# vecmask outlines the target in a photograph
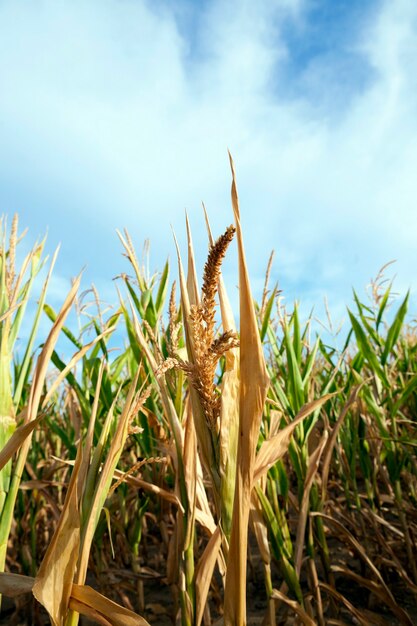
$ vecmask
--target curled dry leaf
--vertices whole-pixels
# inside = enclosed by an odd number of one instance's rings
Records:
[[[112,626],[149,626],[149,623],[142,617],[125,608],[114,602],[88,586],[74,584],[72,588],[70,603],[70,608],[86,616],[97,620],[98,616],[103,619],[100,623]]]
[[[77,458],[73,469],[64,504],[54,535],[38,571],[33,588],[33,593],[35,597],[47,610],[54,626],[63,626],[67,614],[72,585],[79,555],[80,539],[80,523],[77,488],[78,473],[81,465],[82,447],[80,443],[78,450]]]
[[[97,622],[106,626],[150,626],[148,622],[142,617],[114,602],[88,586],[73,584],[71,590],[69,601],[69,608]],[[34,577],[29,577],[16,574],[6,573],[0,573],[0,593],[8,597],[17,597],[24,594],[32,592],[35,581]]]
[[[344,525],[337,520],[323,513],[316,512],[312,512],[311,516],[319,516],[332,525],[340,531],[340,535],[345,537],[348,542],[358,555],[366,564],[370,569],[378,580],[382,589],[383,589],[386,597],[386,603],[390,606],[392,610],[398,611],[398,615],[401,615],[404,620],[402,623],[412,626],[412,622],[406,612],[397,604],[391,591],[385,582],[378,568],[374,564],[366,553],[364,549],[357,540]]]
[[[268,539],[268,532],[262,512],[262,509],[257,492],[254,490],[251,495],[251,524],[255,535],[262,559],[265,565],[269,565],[271,561],[271,554]]]
[[[315,622],[306,612],[299,603],[294,600],[290,600],[287,596],[275,588],[272,592],[271,597],[275,599],[279,600],[283,602],[293,610],[297,615],[305,626],[316,626]]]
[[[184,435],[183,462],[184,472],[184,479],[187,496],[188,511],[186,525],[186,535],[184,539],[184,550],[186,550],[194,539],[195,513],[196,508],[197,462],[197,445],[196,436],[191,409],[191,404],[189,401],[187,405],[185,430]]]
[[[331,586],[326,583],[319,583],[320,588],[340,603],[344,605],[348,610],[352,616],[354,616],[361,626],[369,626],[378,624],[378,622],[373,621],[371,617],[371,612],[367,611],[362,611],[358,609],[344,596]],[[381,623],[379,620],[379,625]]]
[[[413,623],[407,613],[395,602],[391,596],[381,584],[368,578],[359,575],[346,567],[338,566],[332,566],[332,570],[341,574],[357,583],[359,587],[366,588],[380,600],[388,606],[401,623],[407,626],[412,626]]]
[[[57,390],[64,380],[68,373],[72,371],[74,367],[83,356],[94,346],[106,336],[110,334],[116,329],[113,325],[95,337],[92,341],[85,345],[73,355],[68,363],[59,374],[50,387],[42,402],[42,408],[44,408],[51,399],[56,390]]]
[[[304,487],[298,523],[296,538],[295,555],[294,554],[295,569],[298,577],[299,577],[301,569],[303,549],[305,542],[305,533],[307,522],[309,509],[310,493],[319,465],[320,459],[327,441],[328,437],[327,431],[324,431],[323,435],[319,444],[314,451],[310,458],[306,478],[304,483]]]
[[[293,421],[272,437],[264,441],[261,446],[256,457],[254,477],[254,482],[260,479],[278,460],[282,458],[287,451],[289,446],[291,437],[297,425],[312,413],[324,404],[331,398],[337,394],[334,393],[324,395],[324,396],[305,405],[299,412]]]
[[[129,475],[125,476],[120,470],[115,470],[114,475],[117,479],[123,479],[123,481],[132,486],[138,488],[148,491],[174,504],[183,510],[182,504],[176,495],[172,492],[166,490],[156,485],[134,476]]]
[[[45,415],[41,414],[35,419],[30,422],[23,424],[16,429],[5,445],[0,451],[0,470],[2,469],[17,451]]]
[[[322,481],[322,500],[324,501],[326,497],[328,478],[332,454],[340,429],[349,410],[356,401],[359,392],[362,385],[357,385],[352,391],[336,423],[333,428],[325,449],[323,458]]]
[[[81,280],[81,274],[74,281],[70,291],[67,296],[59,312],[41,351],[36,364],[34,375],[28,402],[27,422],[37,418],[37,413],[43,391],[44,381],[54,348],[60,334],[66,318],[75,300]]]
[[[215,565],[218,557],[221,546],[222,536],[221,529],[217,527],[210,539],[197,565],[195,577],[196,585],[196,613],[195,626],[200,626],[202,620]]]

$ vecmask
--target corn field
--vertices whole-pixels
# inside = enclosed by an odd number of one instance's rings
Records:
[[[208,255],[201,280],[197,275],[190,227],[187,221],[188,248],[178,251],[178,265],[149,276],[139,262],[129,232],[119,233],[122,251],[131,265],[131,273],[119,276],[117,308],[102,310],[97,294],[97,315],[85,314],[80,297],[81,276],[77,277],[59,311],[48,305],[48,292],[56,258],[45,258],[45,240],[38,244],[18,263],[20,240],[17,216],[9,226],[3,217],[0,230],[0,624],[144,626],[149,624],[242,626],[248,624],[388,625],[417,623],[417,331],[407,321],[408,298],[394,299],[391,286],[379,274],[365,303],[355,292],[345,344],[338,350],[322,339],[311,340],[311,319],[302,324],[296,304],[290,311],[282,306],[278,287],[269,284],[269,266],[262,299],[256,304],[251,291],[232,160],[231,225],[215,239],[206,216]],[[230,245],[238,245],[239,310],[233,312],[220,271]],[[73,352],[63,358],[57,345],[64,335]],[[47,336],[40,333],[45,315],[52,323]],[[26,338],[24,347],[17,341],[22,333]],[[69,320],[79,317],[76,331]]]

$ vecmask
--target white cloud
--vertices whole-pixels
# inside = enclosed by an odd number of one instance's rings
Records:
[[[181,4],[110,0],[21,2],[9,0],[0,5],[0,118],[1,210],[23,207],[23,217],[42,231],[49,221],[52,235],[62,240],[65,269],[75,274],[87,262],[98,286],[122,269],[114,229],[129,225],[137,242],[150,235],[155,265],[161,266],[169,251],[173,255],[169,222],[173,223],[182,242],[183,207],[188,207],[201,260],[206,246],[199,201],[205,200],[217,233],[230,221],[227,146],[235,157],[250,264],[255,281],[259,286],[271,247],[277,250],[274,277],[280,279],[290,298],[306,299],[331,293],[335,309],[348,300],[352,283],[360,289],[383,263],[397,257],[401,285],[411,285],[417,292],[415,230],[416,225],[417,93],[413,64],[417,51],[417,9],[413,1],[380,2],[371,15],[364,13],[349,34],[349,53],[356,55],[347,67],[340,63],[340,50],[310,57],[302,66],[290,65],[294,52],[287,32],[306,27],[312,1],[250,2],[246,0],[207,3],[187,24],[195,33],[181,27],[178,16],[193,9]]]

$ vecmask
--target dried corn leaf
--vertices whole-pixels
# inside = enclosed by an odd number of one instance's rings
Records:
[[[111,626],[149,626],[149,623],[142,617],[125,608],[114,602],[88,586],[74,584],[72,588],[70,603],[70,608],[86,616],[96,620],[101,620],[99,623]]]
[[[290,600],[287,596],[276,589],[272,591],[271,597],[278,600],[282,601],[294,611],[300,619],[304,626],[316,626],[315,622],[306,612],[299,603],[294,600]]]
[[[239,433],[236,478],[231,535],[226,578],[224,610],[224,621],[226,626],[241,626],[246,623],[246,580],[247,558],[247,539],[251,494],[254,470],[256,449],[263,409],[269,384],[269,379],[264,358],[249,281],[240,222],[239,206],[233,162],[230,156],[232,172],[232,203],[236,224],[239,264],[240,330],[240,383],[239,406]]]
[[[322,398],[313,401],[305,405],[296,416],[293,421],[272,437],[262,443],[257,455],[255,464],[254,483],[258,480],[287,452],[290,442],[291,437],[297,425],[336,394],[325,394]]]
[[[44,416],[43,414],[28,423],[23,424],[16,429],[5,445],[0,451],[0,471],[17,451],[21,446],[25,440],[32,432]]]
[[[263,563],[264,569],[265,586],[268,595],[272,587],[271,557],[270,546],[268,539],[268,531],[262,511],[262,509],[257,492],[253,489],[251,496],[250,524],[256,539]],[[274,599],[268,596],[268,606],[269,626],[276,626],[276,612]]]
[[[335,527],[339,532],[339,537],[344,537],[357,554],[366,564],[373,573],[380,583],[390,601],[392,606],[397,605],[391,591],[385,582],[379,570],[371,560],[364,549],[355,537],[350,532],[346,527],[337,520],[326,514],[318,512],[312,512],[311,515],[321,517],[324,521],[329,523]]]
[[[194,362],[194,353],[193,336],[190,327],[190,301],[188,293],[187,282],[185,276],[180,252],[178,243],[174,233],[174,238],[177,254],[178,267],[181,299],[181,304],[187,349],[188,357],[190,362]]]
[[[262,560],[265,565],[269,565],[271,561],[270,547],[268,539],[268,530],[264,518],[261,505],[256,491],[253,489],[251,496],[251,523],[257,542]]]
[[[325,430],[319,444],[314,451],[310,458],[307,473],[303,487],[303,493],[300,511],[298,519],[298,523],[295,546],[294,561],[296,573],[299,578],[300,575],[303,551],[305,543],[305,532],[307,523],[310,499],[310,493],[323,451],[328,439],[328,434]]]
[[[348,609],[352,616],[354,616],[361,626],[370,626],[377,623],[370,618],[370,612],[366,611],[362,611],[358,609],[344,596],[331,586],[326,583],[319,583],[320,588],[325,591],[329,595],[342,604]]]
[[[199,290],[193,246],[192,237],[190,226],[187,213],[186,216],[186,228],[187,232],[188,254],[187,282],[187,288],[190,305],[197,305],[200,299],[199,296]]]
[[[68,363],[65,367],[59,374],[50,387],[42,403],[42,407],[45,407],[48,402],[52,397],[53,394],[59,386],[64,380],[67,375],[74,367],[79,360],[97,343],[104,337],[114,331],[115,327],[113,326],[104,331],[98,335],[90,342],[84,346],[78,351],[74,354]]]
[[[240,386],[238,363],[238,357],[231,360],[228,352],[238,352],[237,348],[226,352],[226,369],[223,375],[221,390],[220,431],[219,439],[220,453],[219,463],[221,482],[221,518],[222,528],[228,541],[230,540],[235,489],[237,454],[239,431],[239,408]]]
[[[197,447],[196,434],[191,409],[191,403],[187,402],[185,431],[184,434],[184,441],[183,460],[185,488],[187,493],[187,509],[186,532],[183,549],[187,550],[194,537],[194,528],[196,504],[196,488],[197,482],[196,478],[197,472],[196,462],[197,458]]]
[[[125,474],[121,471],[116,469],[113,476],[117,479],[123,478],[124,482],[134,487],[142,489],[150,492],[179,507],[180,510],[183,511],[183,507],[177,495],[162,488],[158,486],[148,482],[140,478],[130,475],[123,476]]]
[[[323,458],[322,481],[322,500],[324,501],[326,497],[328,478],[332,454],[340,429],[347,414],[352,405],[356,402],[358,394],[362,386],[363,385],[361,385],[354,387],[342,411],[333,428],[325,449]]]
[[[196,600],[196,613],[195,626],[200,626],[203,617],[214,569],[220,550],[222,538],[222,532],[218,526],[210,539],[197,565],[195,576]]]
[[[70,595],[79,554],[80,538],[80,522],[78,505],[77,482],[82,456],[82,448],[80,442],[75,464],[73,469],[64,504],[55,532],[38,571],[33,588],[33,593],[35,597],[47,610],[51,618],[52,623],[56,626],[62,626],[67,613]]]
[[[200,510],[201,516],[198,521],[209,530],[210,536],[215,531],[216,527],[212,511],[210,507],[206,490],[204,483],[203,473],[200,459],[197,453],[197,474],[196,497],[196,515]],[[204,522],[200,520],[204,518]]]
[[[405,624],[407,626],[412,626],[413,623],[409,616],[403,608],[399,606],[382,585],[368,578],[359,575],[346,567],[340,566],[332,566],[332,571],[340,573],[357,583],[359,587],[366,588],[391,609],[393,613],[397,617],[401,624]]]
[[[215,532],[216,526],[212,513],[209,514],[197,507],[196,509],[195,516],[196,521],[207,531],[210,536]]]
[[[74,282],[60,310],[45,342],[37,361],[33,378],[28,404],[27,422],[35,419],[43,390],[44,381],[54,348],[59,335],[64,324],[66,318],[74,302],[81,280],[80,274]]]

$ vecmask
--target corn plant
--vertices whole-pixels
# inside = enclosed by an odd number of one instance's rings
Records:
[[[8,241],[2,221],[0,337],[1,410],[0,491],[3,569],[8,546],[8,565],[28,576],[8,572],[0,575],[0,592],[15,596],[28,591],[47,610],[53,625],[76,626],[81,614],[105,624],[141,626],[148,623],[147,576],[165,577],[174,597],[172,619],[183,626],[210,625],[218,612],[226,626],[247,624],[248,536],[253,531],[265,586],[265,623],[274,626],[293,612],[303,624],[344,623],[353,617],[359,624],[384,623],[380,613],[365,606],[365,593],[378,600],[398,623],[410,625],[412,620],[396,596],[396,583],[416,596],[415,557],[417,482],[415,411],[417,404],[416,333],[406,320],[409,296],[392,312],[392,286],[382,288],[381,275],[373,285],[373,300],[366,304],[354,293],[355,313],[349,311],[347,338],[341,351],[313,334],[313,319],[302,322],[298,304],[288,315],[281,305],[278,287],[268,288],[271,260],[260,306],[253,301],[248,275],[234,167],[231,160],[233,223],[215,240],[206,217],[208,252],[200,289],[188,217],[186,268],[177,245],[179,304],[174,283],[169,296],[169,264],[153,275],[139,262],[129,233],[118,234],[133,275],[121,274],[117,284],[119,302],[112,313],[102,309],[95,289],[90,290],[98,311],[93,315],[84,296],[78,297],[79,277],[60,310],[55,311],[45,300],[54,256],[30,325],[30,294],[43,266],[43,242],[32,251],[16,271],[17,219],[13,223]],[[239,275],[239,325],[235,321],[221,273],[223,258],[237,240]],[[36,335],[42,313],[49,318],[52,328],[36,358]],[[15,350],[23,319],[30,336],[24,350]],[[117,590],[107,572],[127,570],[129,575]],[[62,355],[55,345],[62,335],[75,351],[72,356]],[[153,561],[156,573],[147,561],[149,542],[158,546]],[[88,572],[101,587],[107,598],[86,584]],[[68,313],[75,306],[77,330]],[[355,587],[363,596],[356,606]],[[124,342],[121,350],[114,352],[116,342]],[[11,530],[14,542],[6,542]]]

